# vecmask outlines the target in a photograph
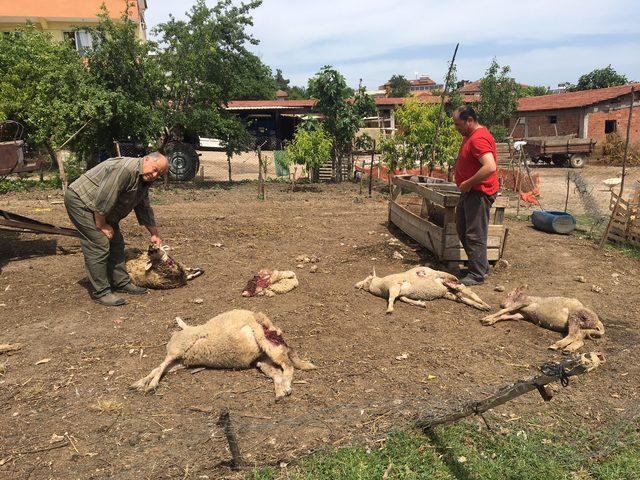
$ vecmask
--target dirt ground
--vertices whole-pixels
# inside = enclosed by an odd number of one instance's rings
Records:
[[[287,463],[319,447],[380,440],[391,425],[405,424],[417,414],[492,390],[494,386],[533,374],[536,366],[563,356],[546,348],[561,336],[526,323],[504,323],[491,327],[480,326],[481,312],[447,300],[432,301],[427,310],[398,303],[395,314],[385,316],[385,301],[353,287],[375,267],[378,274],[393,273],[420,263],[433,264],[432,259],[387,223],[387,203],[379,192],[370,199],[358,194],[358,185],[319,185],[288,193],[286,185],[269,184],[267,201],[257,201],[255,183],[230,188],[155,190],[152,195],[161,232],[180,261],[205,268],[206,273],[182,289],[153,292],[115,310],[99,306],[87,294],[82,255],[74,239],[0,232],[0,343],[24,343],[23,349],[0,358],[0,478],[115,478],[218,478],[233,476],[225,462],[229,459],[226,443],[216,423],[220,410],[229,407],[246,461],[256,465]],[[637,416],[640,403],[640,367],[637,361],[640,277],[640,263],[616,252],[599,253],[590,242],[571,236],[554,236],[535,231],[525,222],[511,222],[506,257],[511,266],[496,270],[477,293],[495,307],[504,295],[493,290],[497,284],[509,289],[526,282],[536,294],[575,296],[599,312],[607,330],[603,339],[588,341],[582,351],[601,350],[609,361],[601,369],[574,380],[548,404],[532,393],[496,410],[495,415],[506,423],[521,418],[534,428],[582,427],[594,432]],[[219,312],[234,308],[262,310],[282,329],[288,342],[321,368],[310,372],[296,372],[293,395],[276,404],[272,383],[257,371],[179,371],[164,378],[156,394],[145,396],[126,389],[161,361],[177,315],[192,324],[201,324]],[[2,196],[2,208],[61,225],[69,224],[57,191]],[[300,287],[288,294],[272,298],[242,298],[240,292],[256,270],[266,267],[298,270]],[[145,248],[147,236],[131,217],[122,224],[129,245]],[[296,269],[297,255],[319,255],[319,272],[311,273],[308,264]],[[400,248],[387,244],[396,235],[404,244]],[[404,261],[392,258],[396,249],[404,255]],[[602,287],[602,293],[592,292],[592,284]],[[573,280],[581,274],[587,283]]]

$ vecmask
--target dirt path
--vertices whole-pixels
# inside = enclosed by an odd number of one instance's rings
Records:
[[[384,315],[384,301],[352,287],[375,267],[379,275],[395,272],[430,258],[406,244],[401,250],[406,259],[395,260],[388,240],[398,233],[386,225],[386,202],[378,193],[371,200],[357,195],[357,185],[315,186],[290,194],[281,186],[269,185],[267,202],[256,201],[256,185],[242,185],[231,189],[154,191],[153,199],[162,234],[182,262],[203,267],[207,273],[183,289],[153,292],[119,309],[107,309],[91,302],[83,285],[83,260],[73,239],[0,233],[0,343],[24,343],[22,350],[0,358],[0,472],[1,478],[219,478],[230,473],[222,463],[229,458],[216,422],[219,410],[228,406],[238,426],[241,446],[249,462],[260,464],[288,461],[318,447],[380,438],[391,424],[405,422],[418,412],[531,373],[534,366],[562,356],[545,348],[561,337],[527,323],[505,323],[483,328],[478,321],[482,313],[456,303],[435,300],[427,310],[400,304],[393,316]],[[512,267],[494,273],[477,291],[484,300],[497,307],[502,295],[492,289],[499,283],[508,289],[525,282],[538,294],[576,296],[600,313],[608,331],[602,340],[588,341],[583,350],[602,350],[610,361],[600,371],[575,381],[548,405],[532,394],[498,410],[530,419],[540,426],[560,422],[596,429],[604,422],[629,416],[640,398],[640,368],[636,359],[638,340],[640,263],[615,253],[598,254],[589,242],[573,237],[551,236],[532,230],[526,223],[511,223],[507,257]],[[158,364],[178,315],[188,323],[200,323],[231,307],[263,310],[283,331],[288,342],[321,367],[314,372],[297,372],[292,397],[275,404],[272,384],[256,371],[181,371],[164,378],[156,395],[146,396],[128,391],[126,387]],[[239,295],[247,280],[261,267],[294,268],[298,254],[319,255],[319,273],[297,269],[301,287],[282,297],[245,299]],[[59,224],[68,224],[58,193],[36,192],[2,197],[3,208]],[[148,238],[131,218],[122,227],[130,246],[145,247]],[[212,410],[212,415],[190,410],[191,406]],[[591,291],[593,283],[603,287],[603,294]],[[578,274],[587,278],[587,284],[573,281]]]

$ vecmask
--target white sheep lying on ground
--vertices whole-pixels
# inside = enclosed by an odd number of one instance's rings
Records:
[[[525,320],[544,328],[567,334],[563,339],[553,344],[549,348],[555,350],[561,349],[565,352],[571,353],[583,346],[585,338],[598,338],[604,336],[604,327],[597,314],[585,306],[577,299],[562,297],[544,297],[528,296],[524,292],[528,285],[521,285],[508,294],[499,311],[482,319],[482,325],[492,325],[499,321],[516,320]]]
[[[270,297],[280,294],[286,293],[296,288],[299,283],[295,272],[291,271],[283,271],[262,269],[253,278],[249,280],[242,293],[244,297],[260,296],[264,295]]]
[[[170,250],[168,246],[159,247],[151,244],[146,252],[131,250],[127,251],[127,255],[126,268],[134,284],[143,287],[154,289],[169,289],[183,286],[190,280],[201,275],[204,271],[199,268],[188,268],[177,262],[167,253]]]
[[[155,390],[164,372],[179,364],[186,367],[195,366],[202,366],[219,369],[246,369],[255,365],[266,375],[274,380],[277,399],[290,394],[294,368],[308,370],[316,368],[312,363],[300,359],[295,351],[287,345],[282,336],[282,332],[263,314],[245,310],[232,310],[216,316],[203,325],[189,326],[179,319],[176,320],[182,330],[174,333],[167,345],[167,355],[162,363],[148,375],[132,385],[131,388],[147,392]]]
[[[415,306],[426,307],[426,301],[442,298],[461,302],[481,310],[489,310],[490,306],[484,302],[473,292],[459,281],[455,276],[448,273],[431,269],[427,267],[416,267],[405,272],[381,277],[376,276],[375,269],[372,275],[357,283],[355,287],[369,292],[377,296],[388,299],[387,313],[392,313],[394,309],[394,303],[396,299]]]

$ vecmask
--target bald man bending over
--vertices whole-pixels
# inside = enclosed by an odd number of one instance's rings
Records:
[[[94,289],[91,297],[97,302],[107,306],[116,306],[123,305],[127,302],[113,291],[136,295],[146,294],[149,290],[133,285],[125,267],[125,244],[118,223],[134,210],[139,224],[146,227],[150,234],[151,243],[162,245],[149,199],[148,192],[151,183],[167,173],[168,163],[166,157],[158,152],[154,152],[142,158],[119,157],[106,160],[86,172],[70,185],[66,192],[64,200],[69,217],[81,235],[80,241],[89,278]]]

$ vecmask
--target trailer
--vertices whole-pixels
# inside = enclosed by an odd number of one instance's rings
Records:
[[[20,215],[6,211],[0,209],[0,230],[4,230],[24,233],[53,234],[79,238],[80,234],[77,230],[70,228],[56,226]]]
[[[551,137],[533,137],[522,139],[527,142],[524,146],[524,151],[528,161],[539,163],[552,163],[557,166],[563,166],[567,165],[573,168],[582,168],[586,163],[587,159],[595,150],[596,141],[590,138],[575,138],[575,136],[553,136]]]
[[[41,170],[42,166],[42,161],[38,159],[34,161],[27,160],[24,153],[25,143],[22,138],[24,131],[24,127],[18,122],[10,121],[0,122],[0,177],[4,177],[11,174],[31,172]]]

